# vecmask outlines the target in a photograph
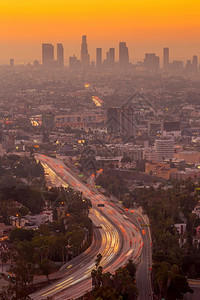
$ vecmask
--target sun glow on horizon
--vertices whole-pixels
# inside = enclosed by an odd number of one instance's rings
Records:
[[[51,41],[65,41],[70,43],[74,41],[79,42],[82,34],[87,34],[90,38],[90,43],[98,43],[116,42],[122,40],[136,44],[142,42],[168,45],[173,42],[178,43],[197,43],[200,38],[200,19],[199,15],[200,7],[200,0],[168,0],[166,1],[154,0],[75,0],[71,1],[67,0],[0,0],[0,26],[3,29],[0,36],[0,43],[17,43]]]

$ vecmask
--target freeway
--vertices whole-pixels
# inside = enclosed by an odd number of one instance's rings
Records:
[[[143,246],[142,251],[140,257],[138,256],[137,258],[140,262],[137,269],[136,276],[136,283],[139,291],[139,295],[138,300],[149,300],[153,299],[153,294],[151,282],[152,257],[152,243],[150,230],[149,225],[149,219],[142,214],[140,209],[128,209],[124,210],[119,203],[117,199],[113,197],[115,204],[115,209],[119,211],[123,209],[123,214],[125,214],[128,219],[132,222],[139,231],[143,241]],[[90,184],[94,183],[94,175],[87,179]],[[101,170],[97,172],[97,176],[103,171]]]
[[[143,239],[143,247],[141,259],[141,262],[137,270],[136,277],[136,281],[138,288],[140,292],[139,296],[139,300],[148,299],[153,299],[153,296],[151,282],[152,257],[152,252],[151,248],[152,246],[150,230],[148,226],[146,227],[148,224],[147,220],[144,217],[140,212],[136,210],[131,216],[132,220],[135,222],[137,227],[138,227]]]
[[[136,262],[141,253],[143,244],[141,234],[137,228],[133,224],[129,218],[125,216],[122,212],[115,208],[114,204],[110,203],[106,197],[94,189],[94,186],[86,185],[78,180],[75,176],[70,173],[70,169],[60,160],[37,154],[36,157],[42,164],[52,183],[56,186],[62,185],[66,187],[69,185],[71,187],[75,190],[81,191],[85,197],[90,199],[93,207],[90,213],[90,217],[95,225],[101,226],[100,232],[101,238],[94,239],[91,247],[87,249],[83,255],[79,256],[65,265],[62,269],[65,274],[63,278],[54,283],[31,295],[31,299],[39,300],[40,299],[47,299],[47,297],[54,296],[54,299],[75,299],[81,296],[86,292],[91,290],[91,272],[95,265],[96,254],[101,253],[103,258],[101,262],[104,272],[108,271],[112,273],[121,266],[125,265],[128,260],[131,259]],[[102,208],[98,207],[98,204],[105,204]]]

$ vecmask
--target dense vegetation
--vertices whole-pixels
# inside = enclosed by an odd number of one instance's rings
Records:
[[[53,222],[46,223],[40,226],[37,230],[18,228],[14,228],[10,233],[8,246],[9,250],[5,251],[5,255],[0,257],[2,264],[7,262],[11,258],[12,263],[10,269],[12,276],[12,282],[7,289],[0,294],[0,299],[27,299],[27,296],[30,291],[30,284],[32,284],[34,274],[45,274],[49,282],[49,274],[56,269],[54,263],[55,261],[63,263],[78,255],[90,245],[92,237],[92,222],[89,218],[88,215],[91,204],[90,200],[84,198],[82,194],[71,189],[57,188],[43,189],[41,199],[49,205],[53,210]],[[22,201],[22,199],[27,199],[27,207],[30,201],[34,201],[31,197],[31,187],[25,187],[30,193],[24,195],[17,201]],[[16,188],[5,191],[15,199],[13,195],[21,195]],[[35,201],[40,199],[37,195]],[[37,206],[36,202],[33,203]]]
[[[96,183],[101,186],[105,188],[109,193],[119,198],[123,196],[125,194],[129,192],[129,191],[123,178],[123,176],[119,175],[112,175],[112,176],[108,173],[103,173],[96,179]]]
[[[45,184],[44,177],[44,171],[42,166],[39,161],[38,163],[33,156],[25,156],[21,157],[17,155],[5,155],[2,157],[0,157],[0,221],[8,225],[10,224],[10,217],[13,215],[19,214],[21,217],[29,212],[35,214],[40,212],[44,206],[44,198],[42,193],[41,193],[43,185]]]
[[[195,190],[199,185],[190,180],[182,181],[172,181],[167,184],[161,183],[158,189],[151,188],[137,188],[132,192],[127,193],[126,182],[117,174],[110,178],[108,173],[99,176],[97,182],[116,196],[120,197],[125,207],[129,208],[133,205],[133,201],[139,206],[143,207],[144,212],[148,215],[150,222],[153,245],[153,263],[152,276],[154,292],[159,297],[172,300],[175,299],[182,299],[185,292],[192,292],[187,282],[187,277],[192,278],[200,277],[200,262],[199,245],[194,244],[192,237],[196,234],[195,229],[200,224],[200,220],[192,211],[199,201],[199,197]],[[183,235],[179,235],[175,226],[176,223],[187,223],[186,231]],[[116,193],[119,189],[120,185],[120,192]]]
[[[133,260],[129,260],[127,264],[123,267],[118,268],[112,275],[110,272],[103,273],[103,268],[100,266],[101,254],[98,253],[96,261],[96,268],[91,271],[93,291],[85,295],[84,299],[91,300],[95,299],[102,300],[136,300],[138,293],[137,288],[135,282],[135,276],[136,268],[132,261]]]
[[[190,180],[183,182],[172,182],[170,187],[164,190],[162,184],[159,189],[139,189],[135,190],[135,198],[139,205],[142,205],[144,211],[148,216],[150,220],[151,229],[153,244],[153,268],[152,273],[154,292],[161,297],[168,299],[182,299],[184,294],[187,292],[192,292],[187,283],[186,276],[191,277],[200,276],[200,267],[199,263],[200,257],[198,247],[193,245],[192,238],[194,234],[194,227],[195,223],[200,221],[192,211],[195,206],[198,202],[198,195],[194,192],[196,185]],[[174,224],[184,222],[187,224],[187,229],[183,236],[179,235]],[[183,244],[179,244],[184,240]]]
[[[33,156],[21,156],[12,154],[9,155],[5,155],[1,157],[0,158],[0,178],[1,176],[0,186],[3,187],[12,186],[14,181],[10,182],[5,179],[13,177],[13,181],[15,177],[16,182],[14,183],[18,183],[18,180],[21,181],[21,178],[24,178],[31,182],[34,178],[44,178],[44,171],[42,166],[39,161],[38,163]]]

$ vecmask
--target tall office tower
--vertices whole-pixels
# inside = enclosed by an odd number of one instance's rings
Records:
[[[145,53],[144,66],[145,68],[153,71],[158,70],[159,70],[159,57],[154,54],[156,53]]]
[[[54,46],[51,44],[43,43],[42,46],[42,61],[43,65],[51,65],[53,63],[54,59]]]
[[[193,70],[196,71],[198,70],[198,57],[195,55],[194,55],[192,60]]]
[[[75,55],[71,56],[73,57],[69,57],[69,69],[72,70],[79,70],[81,68],[81,64],[80,59],[79,61]]]
[[[111,134],[119,134],[120,132],[120,112],[118,108],[114,107],[107,109],[107,123],[106,121],[107,128],[107,132]]]
[[[115,48],[110,48],[109,51],[106,52],[106,58],[103,62],[104,67],[108,68],[112,68],[114,66],[115,62]]]
[[[133,134],[134,112],[132,107],[130,106],[126,106],[121,110],[120,111],[120,133],[125,134]]]
[[[97,68],[101,67],[102,63],[102,48],[97,48],[96,51],[96,68]]]
[[[172,66],[172,68],[173,72],[177,72],[175,73],[179,72],[179,73],[183,71],[183,67],[184,67],[183,61],[173,61]]]
[[[111,64],[114,64],[115,62],[115,48],[110,48],[109,51],[109,60]]]
[[[58,43],[57,46],[57,62],[58,66],[63,67],[64,65],[64,49],[62,44],[60,43]]]
[[[189,72],[193,72],[193,66],[191,60],[187,60],[185,67],[185,71]]]
[[[157,160],[158,161],[163,161],[165,159],[173,159],[174,153],[174,140],[170,139],[161,139],[159,140],[155,140],[155,149]]]
[[[87,44],[87,39],[86,35],[83,35],[82,37],[81,52],[81,62],[82,66],[84,69],[89,67],[90,59],[90,57],[88,53]]]
[[[169,48],[164,48],[163,51],[163,69],[166,70],[168,69],[169,65]]]
[[[119,63],[121,67],[127,67],[129,63],[129,56],[128,47],[126,46],[126,42],[120,42],[119,45]]]

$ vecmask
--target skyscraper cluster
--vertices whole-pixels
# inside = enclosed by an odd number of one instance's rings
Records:
[[[57,60],[54,59],[54,46],[51,44],[47,43],[43,43],[42,46],[42,64],[45,66],[50,66],[48,67],[57,66],[61,67],[64,66],[64,49],[62,44],[60,43],[57,44]]]
[[[115,48],[108,48],[110,49],[106,52],[106,56],[103,60],[102,48],[96,48],[96,62],[91,61],[93,62],[90,63],[90,56],[88,52],[87,38],[86,35],[82,35],[81,52],[81,60],[78,60],[76,56],[75,55],[69,58],[69,68],[74,70],[82,67],[82,69],[87,69],[90,67],[96,67],[97,69],[108,68],[112,68],[116,65],[115,52]],[[129,65],[129,56],[128,47],[127,47],[125,42],[120,42],[119,45],[119,63],[120,67],[128,67]]]
[[[111,68],[114,67],[116,62],[115,57],[115,48],[111,48],[107,51],[105,59],[103,59],[102,48],[96,48],[96,62],[90,62],[90,56],[88,51],[87,36],[83,34],[82,38],[81,49],[81,55],[80,60],[74,55],[69,57],[69,69],[77,70],[81,68],[85,70],[92,67],[100,68],[107,67]],[[42,43],[42,64],[45,66],[51,67],[53,66],[60,67],[64,66],[64,49],[61,43],[57,44],[57,60],[54,59],[54,45],[47,43]],[[119,42],[119,61],[120,67],[129,67],[129,55],[128,48],[125,42]]]
[[[95,69],[111,69],[117,67],[117,66],[121,69],[125,69],[131,66],[136,69],[143,70],[156,71],[160,71],[160,57],[153,53],[145,53],[145,57],[143,62],[139,62],[134,65],[129,63],[129,51],[126,42],[119,42],[119,60],[120,61],[116,62],[116,55],[115,48],[110,48],[106,53],[105,58],[103,58],[103,52],[102,48],[96,48],[96,57],[95,61],[90,61],[90,55],[88,51],[87,36],[83,34],[82,38],[81,45],[80,61],[75,55],[69,57],[69,69],[74,70],[81,70]],[[167,48],[163,48],[163,57],[162,70],[166,72],[182,72],[183,70],[187,72],[197,72],[199,69],[198,62],[198,58],[195,54],[192,59],[193,60],[187,60],[185,67],[183,61],[175,60],[170,63],[170,57],[169,48],[165,47]],[[64,49],[62,44],[60,43],[57,44],[57,60],[54,59],[54,47],[52,44],[44,43],[42,46],[42,65],[50,67],[54,66],[57,67],[64,67]]]
[[[170,64],[169,53],[169,48],[163,48],[163,70],[166,71],[175,71],[182,72],[184,69],[184,65],[183,61],[178,61],[176,60],[171,63]],[[185,67],[185,71],[188,72],[197,72],[198,70],[198,59],[197,55],[194,55],[192,59],[193,60],[187,60]]]

